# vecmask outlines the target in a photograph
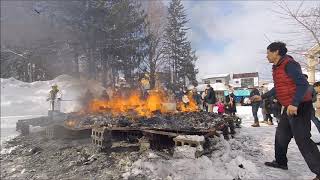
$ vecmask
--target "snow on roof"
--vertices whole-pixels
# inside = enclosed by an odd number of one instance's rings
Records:
[[[228,90],[228,88],[225,84],[221,83],[213,83],[215,84],[210,84],[210,85],[213,89],[217,91],[221,91]],[[206,89],[207,85],[208,84],[200,84],[196,87],[197,91],[204,91]]]
[[[214,74],[202,76],[204,77],[202,79],[216,78],[222,77],[226,77],[230,75],[229,73],[226,73],[222,74]]]

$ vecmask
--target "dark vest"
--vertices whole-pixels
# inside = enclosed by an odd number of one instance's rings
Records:
[[[282,60],[281,64],[273,68],[273,76],[274,84],[276,92],[276,96],[279,101],[282,105],[286,107],[293,103],[292,102],[296,92],[296,85],[292,78],[287,75],[286,70],[286,65],[290,62],[296,62],[289,56],[285,56],[283,62]],[[311,101],[311,94],[308,90],[304,97],[303,102],[310,101]]]

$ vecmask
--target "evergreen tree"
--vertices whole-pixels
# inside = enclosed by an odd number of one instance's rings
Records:
[[[170,62],[171,66],[171,82],[175,87],[175,85],[184,86],[186,85],[187,81],[191,81],[195,80],[195,77],[197,72],[194,65],[197,58],[195,55],[195,51],[192,50],[191,45],[187,38],[186,34],[188,29],[186,25],[188,22],[187,17],[182,4],[181,0],[172,0],[168,9],[168,23],[165,36],[166,40],[166,56]]]
[[[42,27],[48,33],[35,39],[25,37],[27,43],[17,43],[10,49],[20,54],[27,52],[23,58],[12,53],[1,51],[1,70],[3,70],[0,77],[17,77],[21,80],[26,81],[32,81],[42,78],[41,80],[46,80],[62,74],[73,74],[74,71],[78,77],[80,73],[88,74],[89,78],[101,80],[105,86],[114,85],[120,73],[124,75],[128,83],[135,84],[137,74],[143,59],[147,56],[148,44],[146,44],[147,34],[145,33],[146,19],[146,15],[139,5],[133,0],[122,0],[118,1],[108,0],[61,1],[35,1],[32,3],[27,3],[25,10],[35,9],[36,17],[30,16],[30,19],[38,18],[42,20],[46,26]],[[7,45],[8,41],[1,40],[2,48]],[[1,24],[10,20],[6,21],[1,21]],[[17,64],[16,68],[13,64]],[[81,67],[81,73],[79,67]]]
[[[68,43],[74,50],[74,62],[78,68],[78,56],[84,53],[87,61],[87,69],[90,78],[96,78],[101,75],[103,84],[106,85],[114,85],[119,73],[123,73],[129,84],[134,84],[135,73],[146,53],[146,36],[144,32],[145,26],[145,14],[137,4],[130,0],[113,1],[109,0],[88,0],[79,2],[78,1],[56,2],[45,2],[51,13],[50,18],[53,18],[56,23],[68,30],[77,38],[68,39]]]
[[[147,40],[147,54],[144,61],[141,65],[143,70],[143,73],[148,74],[149,83],[151,89],[154,89],[156,85],[156,81],[160,81],[160,75],[166,63],[163,58],[164,54],[164,31],[166,24],[166,8],[162,1],[163,0],[156,0],[148,1],[140,0],[144,5],[147,16],[147,24],[146,28]]]

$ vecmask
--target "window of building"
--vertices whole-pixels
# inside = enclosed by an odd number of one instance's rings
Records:
[[[208,80],[204,80],[205,85],[206,84],[210,84],[210,81]]]
[[[216,80],[216,83],[222,83],[222,80]]]
[[[243,78],[245,79],[241,79],[241,87],[255,86],[254,85],[254,78]]]

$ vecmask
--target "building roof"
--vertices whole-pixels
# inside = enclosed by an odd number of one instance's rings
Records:
[[[218,78],[226,77],[230,75],[229,73],[226,73],[222,74],[215,74],[207,75],[203,76],[202,80],[203,79]]]
[[[221,83],[214,83],[209,85],[216,91],[221,91],[228,90],[228,88],[225,84]],[[200,84],[196,87],[197,91],[204,91],[206,89],[207,85],[208,84]]]
[[[258,77],[258,75],[259,77],[258,72],[255,72],[251,73],[245,73],[233,74],[233,79],[244,78],[254,77]]]

